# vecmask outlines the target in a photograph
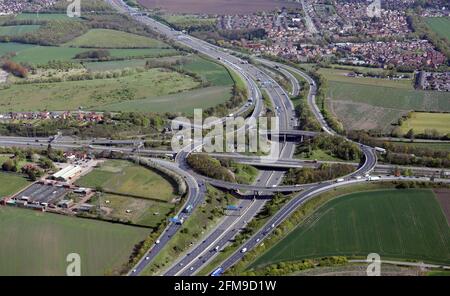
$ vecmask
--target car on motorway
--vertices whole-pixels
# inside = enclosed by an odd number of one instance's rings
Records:
[[[243,247],[245,248],[241,249],[241,253],[243,253],[247,252],[247,248]]]
[[[159,238],[158,241],[157,239],[155,243],[157,246],[160,242]]]
[[[194,270],[194,267],[190,267],[189,270],[192,271]]]

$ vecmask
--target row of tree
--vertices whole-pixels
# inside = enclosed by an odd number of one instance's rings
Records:
[[[444,149],[439,149],[423,146],[418,146],[413,143],[395,143],[381,140],[373,137],[374,136],[365,131],[352,131],[348,133],[348,137],[358,142],[374,147],[380,147],[386,149],[388,153],[379,155],[384,162],[400,165],[417,165],[440,168],[450,167],[450,152]]]

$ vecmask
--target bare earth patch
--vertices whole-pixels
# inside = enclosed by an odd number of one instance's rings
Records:
[[[3,70],[0,70],[0,84],[5,83],[7,79],[8,75],[8,73]]]
[[[341,121],[347,130],[365,130],[376,129],[381,130],[384,132],[390,132],[393,128],[392,123],[396,122],[400,117],[406,113],[406,111],[402,110],[386,108],[374,106],[368,104],[351,102],[352,101],[328,100],[328,104],[332,113]]]
[[[276,0],[211,0],[206,1],[204,0],[139,0],[139,3],[148,8],[152,9],[159,8],[172,13],[197,14],[242,14],[263,11],[270,11],[284,7],[290,8],[295,7],[301,7],[301,3]]]
[[[450,225],[450,189],[435,189],[433,190],[442,209],[449,225]]]

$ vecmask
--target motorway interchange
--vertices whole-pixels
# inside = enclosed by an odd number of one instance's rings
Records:
[[[295,113],[293,104],[285,90],[273,79],[259,68],[240,59],[224,50],[200,40],[177,31],[146,16],[130,8],[123,2],[119,0],[108,0],[111,4],[121,12],[129,14],[138,21],[151,27],[161,34],[212,58],[235,70],[245,81],[255,107],[250,117],[256,118],[263,115],[263,107],[262,96],[257,84],[256,80],[269,82],[262,85],[269,96],[273,107],[277,110],[280,121],[280,129],[286,131],[295,130],[294,122]],[[240,229],[260,211],[265,203],[265,199],[248,199],[242,199],[238,206],[246,210],[239,216],[228,216],[198,244],[194,246],[167,270],[163,275],[182,275],[186,276],[194,274],[217,255],[217,251],[224,247],[239,233]],[[365,161],[357,171],[338,184],[332,181],[314,185],[303,191],[296,196],[287,204],[269,221],[270,229],[265,227],[250,240],[246,242],[242,249],[231,256],[220,266],[221,270],[226,270],[241,258],[246,251],[250,250],[266,236],[293,211],[311,197],[330,188],[360,181],[352,178],[357,175],[364,175],[370,173],[376,165],[376,155],[373,148],[361,145],[361,149],[364,153]],[[129,275],[138,275],[142,272],[170,238],[177,229],[171,224],[163,233],[154,246],[130,272]],[[282,180],[284,173],[276,170],[262,170],[257,182],[248,188],[254,191],[263,188],[277,188]],[[316,83],[304,73],[300,73],[307,79],[311,86],[308,96],[308,101],[321,125],[324,132],[335,134],[329,127],[315,104]],[[202,144],[195,141],[177,154],[176,161],[180,169],[187,169],[185,160],[188,155],[198,149]],[[280,151],[276,158],[289,160],[293,158],[295,144],[290,142],[280,143]],[[199,196],[190,196],[186,203],[195,206],[201,201],[203,192],[193,189]],[[293,95],[298,94],[299,86],[295,78],[291,75],[293,87]],[[285,69],[283,65],[261,60],[272,67],[281,67],[285,71],[293,69]],[[194,188],[204,187],[204,182],[194,186]],[[201,179],[197,176],[193,176],[194,180]]]
[[[243,209],[239,216],[227,216],[198,243],[194,245],[165,271],[164,275],[175,276],[179,275],[186,276],[194,275],[214,258],[240,231],[264,206],[268,199],[253,198],[256,191],[265,194],[272,194],[276,192],[298,192],[257,232],[219,266],[215,275],[219,275],[231,267],[266,238],[280,224],[305,202],[323,192],[342,186],[368,181],[370,173],[378,166],[375,148],[360,144],[364,157],[363,161],[355,172],[336,181],[332,180],[315,184],[288,186],[279,186],[284,176],[283,171],[268,167],[261,169],[257,181],[251,185],[231,184],[206,178],[193,173],[186,163],[187,156],[202,147],[202,143],[194,141],[176,154],[175,161],[169,161],[153,157],[172,153],[164,150],[140,150],[139,154],[146,159],[173,171],[182,176],[188,185],[189,191],[184,205],[177,216],[185,221],[190,215],[203,202],[206,192],[206,182],[221,188],[239,190],[243,197],[237,206]],[[127,14],[168,38],[178,42],[223,64],[238,73],[246,84],[252,104],[248,103],[235,112],[234,117],[253,109],[249,119],[256,119],[264,114],[264,104],[261,91],[257,81],[266,81],[262,85],[279,117],[281,130],[286,133],[299,133],[295,128],[296,116],[293,104],[285,90],[270,76],[264,71],[232,54],[229,50],[225,50],[198,39],[174,30],[131,8],[121,0],[106,0],[121,13]],[[309,82],[308,104],[325,133],[332,135],[337,135],[328,125],[315,102],[317,87],[315,81],[305,73],[293,67],[258,58],[258,62],[285,74],[292,83],[292,95],[297,95],[301,89],[297,79],[290,73],[296,73]],[[153,246],[129,272],[130,276],[140,275],[182,226],[177,223],[170,223]],[[102,144],[137,144],[94,141],[82,142],[67,142],[55,140],[50,144],[57,149],[72,149],[88,146],[92,151],[115,151],[127,154],[135,154],[135,148],[106,147]],[[0,145],[5,146],[26,146],[37,147],[47,145],[49,139],[41,138],[26,139],[15,137],[0,137]],[[276,157],[287,166],[295,164],[294,156],[295,142],[280,142],[280,150]],[[377,181],[392,181],[400,178],[382,175]],[[244,161],[250,161],[246,157],[234,156]],[[264,160],[260,158],[251,160],[256,162]],[[418,180],[429,181],[429,177]]]

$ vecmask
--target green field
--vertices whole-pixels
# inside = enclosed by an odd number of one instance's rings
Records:
[[[40,20],[44,21],[53,20],[83,20],[79,18],[71,18],[66,15],[68,14],[50,13],[42,13],[38,14],[34,13],[23,13],[18,15],[14,18],[17,20]]]
[[[157,200],[166,201],[170,201],[176,197],[174,186],[168,180],[152,170],[139,166],[127,161],[117,160],[109,160],[101,164],[99,168],[95,168],[93,171],[79,179],[76,184],[80,186],[92,188],[101,187],[106,191],[125,195],[129,194],[135,196]]]
[[[382,260],[392,259],[417,260],[450,264],[450,229],[442,210],[431,190],[412,190],[384,190],[355,193],[336,198],[324,205],[303,223],[251,264],[251,267],[258,267],[273,263],[329,256],[358,256],[365,257],[371,252],[380,253]]]
[[[335,157],[320,149],[315,149],[317,150],[310,151],[312,152],[308,155],[305,153],[296,154],[295,157],[299,159],[309,160],[328,161],[337,161],[342,162],[343,160],[339,158]]]
[[[450,41],[450,17],[428,17],[430,18],[426,18],[426,22],[429,27],[439,35],[443,38],[445,38]]]
[[[105,106],[104,110],[110,111],[161,112],[182,112],[188,115],[193,114],[194,108],[201,108],[205,109],[225,102],[230,99],[231,93],[229,87],[214,87],[208,87],[157,97],[152,97],[147,99],[128,101]]]
[[[190,77],[174,72],[162,71],[158,69],[151,69],[145,72],[114,79],[101,79],[82,81],[69,81],[63,82],[19,85],[15,84],[6,89],[0,90],[0,112],[19,111],[54,110],[77,110],[81,105],[84,109],[93,110],[108,110],[111,105],[122,102],[128,104],[135,100],[149,99],[155,103],[142,111],[175,111],[173,104],[188,105],[192,107],[192,103],[197,103],[194,97],[180,101],[185,98],[180,92],[197,87],[198,83]],[[169,104],[164,104],[165,95],[175,93]]]
[[[431,113],[413,112],[410,118],[403,122],[401,129],[406,134],[411,128],[417,133],[423,133],[427,129],[433,129],[437,130],[441,134],[446,134],[450,133],[450,113]]]
[[[172,62],[177,60],[181,58],[181,56],[166,56],[168,57],[154,58],[131,59],[123,60],[110,61],[92,62],[84,62],[83,64],[85,68],[91,71],[97,72],[104,71],[108,71],[121,69],[128,68],[136,68],[141,67],[141,68],[145,66],[147,61],[154,61],[156,60],[160,62],[163,61]]]
[[[90,48],[78,48],[66,47],[44,46],[31,46],[33,47],[24,48],[17,51],[17,55],[12,59],[17,62],[27,62],[38,65],[47,63],[53,60],[69,61],[74,59],[77,54],[94,49]],[[109,49],[111,57],[116,58],[150,57],[155,57],[167,55],[173,55],[177,54],[177,51],[173,49],[149,48],[145,48],[141,49]],[[11,52],[14,47],[8,46],[4,49],[1,48],[8,43],[2,43],[0,46],[0,54],[3,52]]]
[[[210,82],[215,86],[232,86],[234,82],[231,76],[225,67],[214,62],[210,60],[195,56],[187,63],[180,67],[190,72],[198,73],[203,79]]]
[[[10,53],[14,52],[18,53],[24,50],[34,47],[34,45],[17,43],[0,43],[0,57],[8,53]]]
[[[134,224],[151,227],[155,227],[165,219],[167,219],[167,215],[175,208],[174,204],[143,199],[111,194],[104,194],[91,203],[101,206],[103,208],[111,209],[110,213],[106,214],[106,217],[112,219],[118,219],[125,222],[129,221]],[[126,210],[130,210],[129,214]]]
[[[360,85],[364,85],[384,87],[392,88],[401,89],[413,90],[413,84],[412,79],[393,80],[367,77],[349,77],[345,75],[352,71],[349,69],[355,69],[361,72],[373,72],[382,73],[386,70],[358,67],[348,67],[349,70],[345,70],[330,68],[323,68],[319,70],[319,73],[324,76],[327,80],[335,82],[341,82],[355,84]],[[343,66],[341,67],[348,68]]]
[[[217,19],[213,18],[201,18],[197,16],[193,15],[167,15],[163,17],[168,23],[175,25],[181,28],[188,28],[194,26],[199,26],[206,25],[210,26],[215,25]]]
[[[31,183],[24,177],[18,174],[6,173],[0,172],[0,199],[3,197],[12,195],[20,191],[28,185]]]
[[[169,46],[158,40],[142,36],[120,31],[105,29],[91,29],[86,33],[81,36],[74,39],[64,45],[69,47],[110,48],[168,48]]]
[[[388,143],[391,144],[395,146],[404,146],[411,147],[424,148],[429,149],[435,151],[441,151],[450,152],[450,143],[443,142],[441,143],[437,142],[425,143],[416,142],[412,143],[408,142],[396,142],[392,141]]]
[[[128,226],[92,220],[76,218],[8,207],[0,207],[0,235],[1,239],[0,248],[0,275],[65,275],[68,264],[66,260],[67,255],[71,253],[78,253],[81,258],[81,275],[103,275],[116,270],[126,263],[135,245],[144,239],[149,233],[149,229]]]
[[[18,26],[0,26],[0,36],[4,35],[9,36],[16,36],[27,33],[32,32],[38,29],[39,29],[40,26],[38,25],[22,25]]]
[[[109,71],[127,68],[133,68],[144,67],[146,63],[146,59],[131,59],[129,60],[108,61],[104,62],[92,62],[84,63],[85,68],[91,71],[98,72],[105,71]]]

